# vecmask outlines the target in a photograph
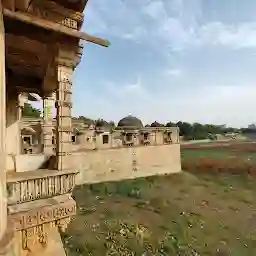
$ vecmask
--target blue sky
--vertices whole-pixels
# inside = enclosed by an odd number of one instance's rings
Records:
[[[108,49],[92,44],[85,44],[83,58],[75,73],[73,98],[74,104],[73,112],[75,116],[82,115],[94,118],[100,117],[116,121],[125,116],[131,114],[141,118],[145,124],[157,120],[161,122],[174,121],[181,121],[223,124],[241,127],[256,122],[256,7],[256,0],[110,0],[89,0],[85,13],[85,19],[83,30],[93,35],[108,39],[112,43]]]

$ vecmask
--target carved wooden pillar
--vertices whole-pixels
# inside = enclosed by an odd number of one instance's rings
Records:
[[[44,121],[43,126],[43,142],[44,148],[43,146],[44,154],[50,155],[52,155],[54,154],[53,149],[52,139],[53,133],[53,110],[55,99],[55,95],[54,93],[50,93],[50,94],[44,96],[43,101],[43,117]]]
[[[2,12],[2,1],[0,1],[0,53],[1,51],[0,58],[0,241],[1,241],[5,232],[7,223],[7,206],[6,201],[7,203],[6,192],[6,95],[5,62],[5,37],[4,24]]]
[[[57,114],[56,119],[57,123],[56,132],[57,146],[56,144],[57,166],[57,170],[64,170],[69,168],[69,163],[70,159],[69,156],[71,153],[71,134],[72,130],[71,115],[71,111],[72,105],[71,101],[72,91],[72,76],[74,68],[72,65],[68,65],[59,60],[57,64],[58,78],[58,88],[56,92],[56,106]]]

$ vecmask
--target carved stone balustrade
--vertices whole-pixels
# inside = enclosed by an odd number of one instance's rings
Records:
[[[8,205],[12,205],[19,204],[40,199],[50,198],[56,196],[71,193],[75,185],[75,178],[78,172],[69,170],[67,171],[39,170],[35,171],[16,173],[9,173],[7,176],[8,203]]]

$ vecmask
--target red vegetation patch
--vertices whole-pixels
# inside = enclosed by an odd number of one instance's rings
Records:
[[[236,159],[199,159],[198,161],[188,160],[183,161],[182,164],[182,169],[185,170],[193,171],[194,170],[198,172],[208,172],[210,171],[214,173],[224,173],[239,174],[243,173],[245,174],[256,175],[256,166],[250,163]]]
[[[256,152],[256,143],[206,143],[208,144],[192,145],[193,144],[187,145],[181,145],[182,150],[183,149],[200,150],[210,150],[223,149],[228,150],[231,152],[244,152],[242,153],[251,152]]]

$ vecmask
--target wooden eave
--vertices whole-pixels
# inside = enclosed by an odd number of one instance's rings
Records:
[[[4,17],[6,17],[10,19],[20,21],[37,27],[42,28],[48,31],[59,33],[67,36],[70,37],[82,40],[96,44],[106,47],[110,45],[109,41],[96,37],[94,37],[86,33],[73,29],[67,27],[61,24],[56,23],[48,20],[43,19],[31,14],[19,11],[14,12],[8,9],[4,9],[3,12]]]
[[[10,70],[8,67],[7,70],[6,74],[7,86],[7,91],[11,93],[17,92],[16,93],[20,92],[37,93],[38,95],[42,95],[42,79],[39,78],[35,76],[13,73],[13,70]]]
[[[85,8],[88,2],[88,0],[55,0],[55,2],[60,4],[65,7],[69,9],[72,9],[73,10],[82,12]]]
[[[76,11],[83,12],[84,8],[85,8],[88,1],[89,0],[52,0],[52,2],[55,2],[61,5],[66,8]],[[14,10],[17,9],[24,11],[28,9],[32,2],[37,0],[2,0],[3,2],[3,6]]]

